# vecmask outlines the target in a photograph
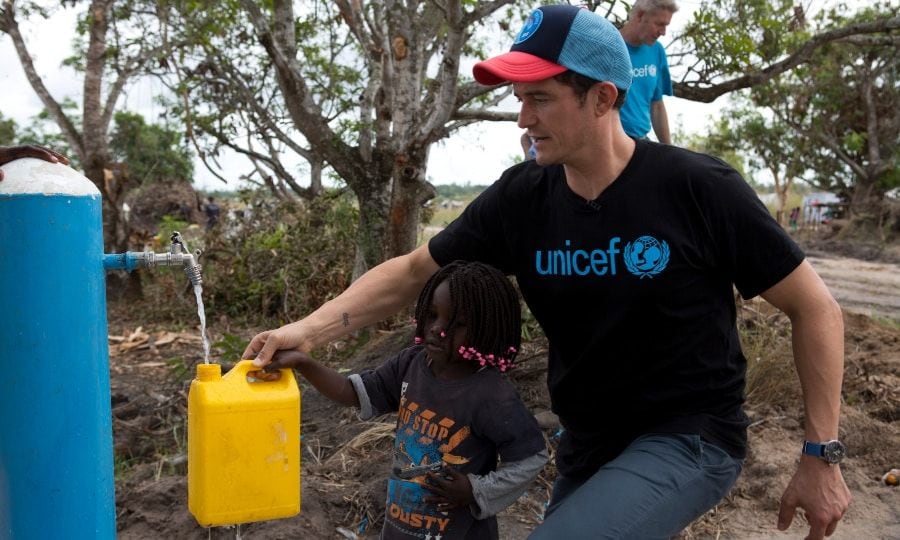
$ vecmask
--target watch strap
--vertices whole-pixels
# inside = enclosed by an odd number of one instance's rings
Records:
[[[802,453],[805,454],[821,458],[824,456],[825,443],[816,443],[808,441],[804,441]]]

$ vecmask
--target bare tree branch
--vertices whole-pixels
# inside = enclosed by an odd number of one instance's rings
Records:
[[[694,101],[710,103],[720,96],[737,90],[754,86],[765,82],[808,61],[816,49],[826,44],[855,36],[900,30],[900,16],[871,22],[858,23],[827,31],[812,37],[795,51],[782,60],[771,65],[748,74],[719,83],[704,87],[697,83],[678,82],[673,85],[675,96]]]
[[[518,117],[518,114],[514,112],[508,112],[481,110],[469,109],[461,109],[452,115],[452,120],[470,120],[493,121],[517,121]]]
[[[286,56],[283,46],[275,41],[275,37],[269,28],[267,20],[260,8],[253,0],[240,0],[242,6],[249,16],[257,37],[273,61],[286,106],[295,125],[306,137],[310,143],[339,173],[344,179],[363,178],[365,171],[359,170],[354,155],[353,149],[343,142],[323,120],[321,110],[313,101],[295,57]]]
[[[82,143],[83,138],[57,101],[53,98],[42,79],[38,74],[32,60],[32,56],[28,49],[20,32],[15,16],[15,7],[13,2],[4,2],[0,12],[0,30],[9,35],[12,40],[27,79],[40,100],[59,126],[68,143],[83,162],[85,158],[85,150]]]

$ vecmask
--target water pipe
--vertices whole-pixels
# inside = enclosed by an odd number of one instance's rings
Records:
[[[169,253],[144,253],[103,254],[101,194],[90,180],[66,166],[27,158],[2,165],[5,178],[0,183],[0,357],[3,363],[0,378],[0,540],[40,540],[52,538],[113,540],[116,536],[114,468],[109,376],[105,270],[116,268],[132,270],[138,267],[182,266],[195,286],[202,280],[196,254],[189,253],[180,234],[174,233]]]
[[[194,254],[190,253],[180,233],[176,231],[171,234],[170,251],[166,253],[140,252],[129,252],[118,254],[103,254],[103,264],[105,269],[123,269],[130,272],[139,267],[152,268],[159,266],[182,266],[192,285],[202,285],[202,266],[197,262],[202,250],[196,250]]]

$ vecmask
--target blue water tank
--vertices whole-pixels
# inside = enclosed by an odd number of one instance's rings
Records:
[[[28,158],[2,165],[5,177],[0,183],[0,352],[3,361],[0,376],[0,539],[115,538],[115,511],[102,222],[100,193],[89,180],[69,167]]]

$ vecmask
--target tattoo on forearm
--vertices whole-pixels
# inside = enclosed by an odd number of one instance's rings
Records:
[[[342,314],[342,323],[344,327],[349,327],[350,325],[350,321],[349,314],[345,312],[343,313]]]

